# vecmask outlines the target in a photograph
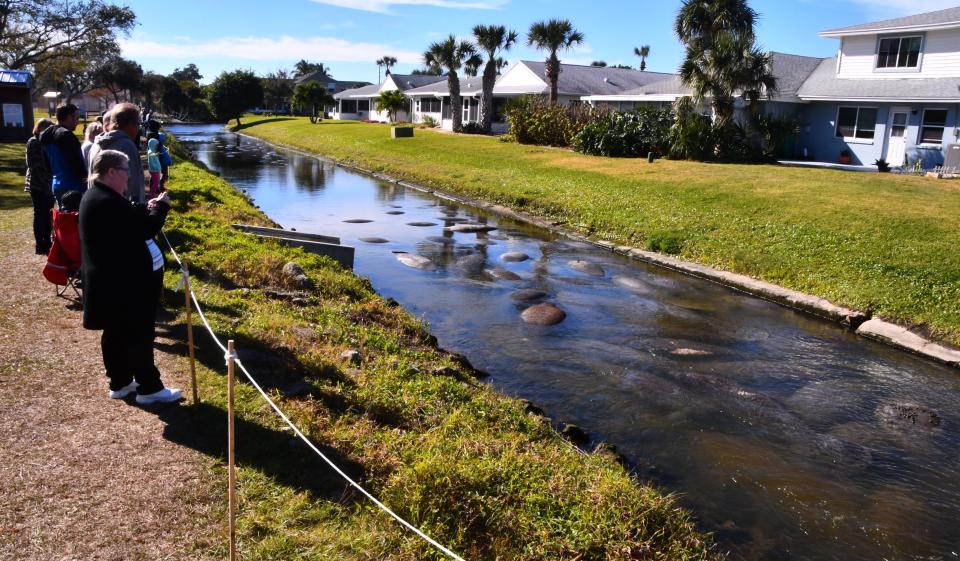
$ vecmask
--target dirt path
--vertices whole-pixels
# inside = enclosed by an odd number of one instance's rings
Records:
[[[184,431],[188,407],[179,404],[142,409],[131,400],[110,400],[100,357],[99,333],[81,329],[78,307],[54,295],[54,288],[39,275],[44,258],[34,255],[27,208],[5,212],[0,233],[0,424],[0,560],[154,560],[212,558],[222,551],[222,505],[213,490],[223,486],[208,468],[218,460],[167,439],[170,432]],[[183,358],[157,351],[157,361],[167,385],[188,389]],[[178,342],[158,340],[166,349]]]

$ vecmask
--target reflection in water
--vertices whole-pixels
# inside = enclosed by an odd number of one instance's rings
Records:
[[[339,169],[320,160],[200,126],[174,131],[227,180],[252,195],[267,214],[287,228],[339,236],[357,249],[356,272],[369,277],[378,291],[426,318],[444,347],[464,353],[502,391],[534,400],[554,417],[586,427],[595,438],[615,443],[634,463],[639,475],[683,493],[683,500],[738,559],[955,559],[960,551],[960,482],[960,434],[954,412],[960,397],[960,377],[956,372],[856,337],[831,325],[696,279],[649,267],[532,227]],[[563,322],[550,328],[521,322],[520,312],[540,302],[554,303],[568,314]],[[454,233],[444,228],[465,223],[486,223],[499,228],[489,233]],[[429,267],[405,266],[393,252],[402,252]],[[513,251],[528,255],[527,260],[502,259]],[[359,239],[376,237],[390,241],[374,244]],[[436,222],[430,227],[407,226],[412,222]],[[941,422],[935,425],[924,411],[936,413]],[[347,219],[364,219],[370,223],[343,223]]]

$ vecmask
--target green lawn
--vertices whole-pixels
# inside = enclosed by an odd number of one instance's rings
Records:
[[[908,176],[857,173],[764,165],[732,165],[660,160],[652,165],[641,159],[617,159],[579,155],[566,150],[504,143],[494,138],[447,134],[418,129],[414,139],[390,140],[388,126],[333,120],[312,126],[305,118],[247,118],[242,132],[446,190],[501,203],[563,222],[567,227],[594,237],[645,248],[664,237],[681,241],[681,257],[746,274],[926,330],[949,343],[960,344],[960,186],[960,182]]]

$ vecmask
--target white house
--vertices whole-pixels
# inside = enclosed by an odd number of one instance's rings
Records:
[[[398,90],[405,93],[411,89],[445,80],[442,76],[404,75],[388,73],[381,84],[345,90],[333,96],[337,103],[333,115],[333,119],[358,120],[366,120],[382,122],[388,122],[389,118],[386,112],[376,112],[376,101],[382,92]],[[411,117],[409,109],[398,112],[396,119],[400,121],[409,121]]]

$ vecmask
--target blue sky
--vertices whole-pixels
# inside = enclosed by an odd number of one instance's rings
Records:
[[[139,26],[122,43],[124,55],[139,62],[145,69],[165,74],[190,62],[198,65],[206,83],[224,70],[251,69],[261,75],[279,68],[290,69],[299,58],[327,64],[336,79],[377,81],[376,59],[388,54],[400,59],[394,71],[402,74],[420,66],[420,55],[429,44],[452,33],[466,38],[475,24],[502,24],[518,31],[522,38],[532,22],[555,17],[569,18],[586,37],[584,45],[561,55],[564,62],[586,64],[594,60],[634,65],[639,61],[631,54],[635,45],[650,44],[649,71],[674,72],[682,59],[682,47],[672,33],[672,24],[681,0],[576,0],[235,0],[132,0],[128,4],[138,16]],[[834,55],[839,42],[816,36],[819,30],[951,7],[960,4],[958,0],[755,0],[750,5],[761,14],[758,30],[760,45],[769,50],[823,57]],[[505,55],[510,62],[522,59],[541,60],[544,55],[521,44]]]

